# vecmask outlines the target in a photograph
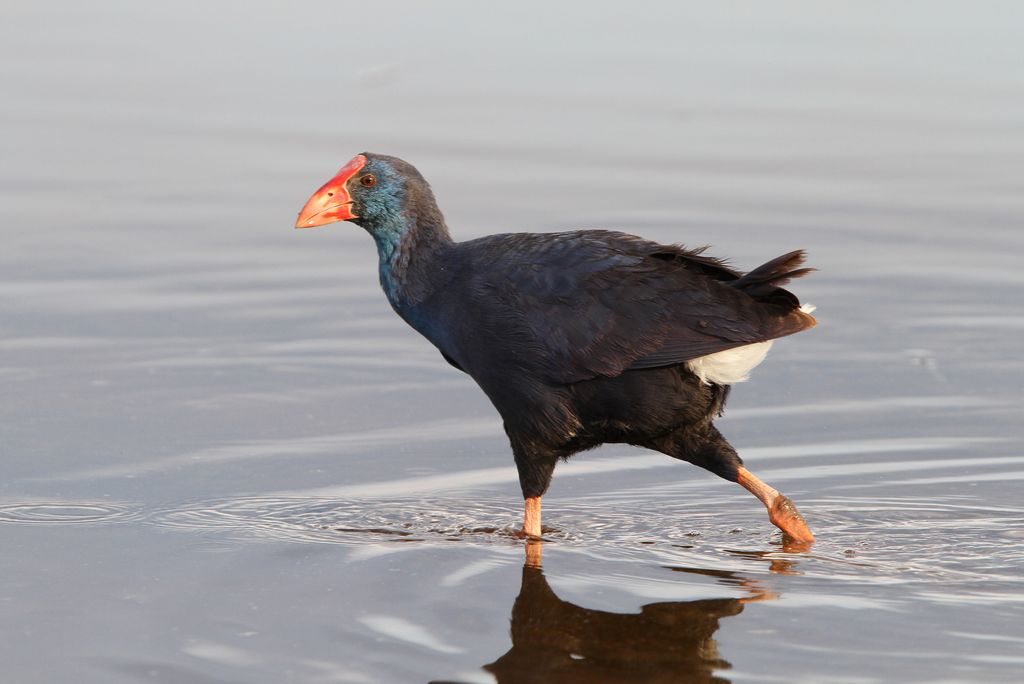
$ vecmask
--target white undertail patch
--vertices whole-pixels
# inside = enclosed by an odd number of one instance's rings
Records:
[[[748,380],[750,371],[763,361],[772,345],[772,340],[755,343],[716,353],[696,358],[687,362],[688,368],[705,384],[711,384],[728,385]]]

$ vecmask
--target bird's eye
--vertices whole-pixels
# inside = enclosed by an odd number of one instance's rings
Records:
[[[361,177],[360,180],[361,185],[365,187],[371,187],[375,185],[377,181],[376,177],[372,174],[368,174]]]

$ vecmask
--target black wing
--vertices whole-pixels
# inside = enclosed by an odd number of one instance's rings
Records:
[[[474,268],[467,292],[480,316],[476,337],[491,358],[510,363],[550,383],[571,383],[599,376],[616,376],[627,370],[676,364],[707,354],[786,335],[814,326],[814,318],[800,311],[797,297],[776,286],[811,269],[795,269],[804,259],[801,251],[774,260],[745,276],[697,250],[662,245],[620,233],[605,231],[579,231],[570,233],[497,235],[461,244]]]

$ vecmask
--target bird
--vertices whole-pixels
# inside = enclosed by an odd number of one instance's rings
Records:
[[[660,243],[612,230],[498,234],[462,241],[454,241],[429,184],[413,165],[397,157],[367,152],[356,155],[310,197],[297,216],[296,229],[349,221],[369,232],[377,247],[379,280],[388,302],[398,316],[435,346],[448,364],[472,377],[502,418],[517,470],[524,501],[522,537],[542,539],[541,504],[558,462],[605,443],[624,443],[654,450],[700,467],[746,489],[761,501],[786,541],[811,544],[815,536],[793,501],[749,472],[736,451],[712,423],[723,413],[732,383],[742,382],[764,358],[775,339],[815,327],[813,309],[781,286],[808,273],[803,250],[790,251],[744,274],[700,248]]]

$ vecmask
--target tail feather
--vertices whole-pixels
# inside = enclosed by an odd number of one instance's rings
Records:
[[[805,251],[801,250],[796,250],[769,261],[730,283],[734,287],[743,291],[757,299],[775,294],[776,290],[793,279],[801,277],[818,269],[811,268],[800,268],[806,259]]]
[[[806,257],[803,250],[797,250],[776,258],[760,266],[729,284],[762,303],[774,307],[778,317],[774,317],[771,334],[773,338],[791,334],[813,327],[818,323],[810,314],[814,309],[813,305],[802,304],[794,294],[781,287],[793,279],[801,277],[817,269],[802,267]]]

